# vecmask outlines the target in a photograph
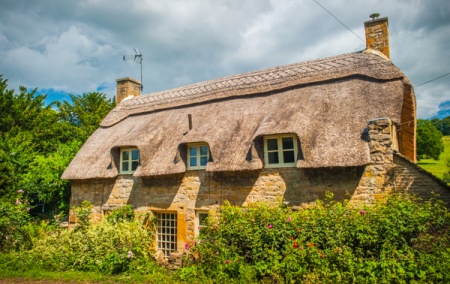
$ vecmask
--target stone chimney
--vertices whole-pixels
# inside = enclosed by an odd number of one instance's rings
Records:
[[[365,28],[366,42],[366,48],[376,50],[382,53],[390,60],[389,34],[388,33],[388,17],[378,19],[379,14],[376,13],[369,16],[373,19],[364,23]]]
[[[121,101],[122,101],[127,98],[132,97],[139,96],[140,94],[141,82],[130,77],[123,77],[125,78],[120,78],[116,80],[117,84],[116,99],[116,104],[119,105]]]

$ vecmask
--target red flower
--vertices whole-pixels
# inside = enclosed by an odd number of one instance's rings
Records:
[[[299,245],[295,242],[294,241],[293,248],[297,248],[298,246]]]
[[[311,243],[310,242],[309,247],[313,247],[314,245],[315,244]]]
[[[363,215],[367,214],[366,213],[366,211],[364,210],[360,210],[360,214]]]

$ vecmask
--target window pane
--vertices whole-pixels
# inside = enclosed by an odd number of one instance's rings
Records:
[[[197,158],[196,157],[192,157],[191,159],[190,157],[190,166],[193,167],[197,166]]]
[[[278,148],[278,140],[276,139],[267,139],[267,149],[270,150],[277,150]]]
[[[132,171],[136,170],[136,169],[138,166],[139,162],[138,161],[134,161],[133,160],[131,169]]]
[[[206,166],[207,162],[207,157],[201,157],[200,160],[200,165],[202,166]]]
[[[122,162],[122,171],[129,171],[129,166],[128,162]]]
[[[199,224],[201,226],[205,226],[206,224],[206,219],[208,215],[207,213],[200,213],[198,214]]]
[[[207,155],[208,153],[208,146],[200,146],[200,155],[203,156]]]
[[[295,160],[294,151],[284,151],[283,153],[283,157],[284,163],[291,163],[295,162]]]
[[[197,156],[197,147],[190,147],[190,148],[189,152],[190,150],[190,155],[191,157],[196,156]]]
[[[123,151],[122,154],[122,160],[124,161],[129,160],[129,151]]]
[[[278,164],[279,162],[279,157],[278,152],[272,152],[268,153],[268,161],[269,159],[268,163],[271,164]]]
[[[286,138],[282,138],[282,147],[284,150],[289,149],[294,149],[294,145],[293,138],[291,137],[284,137]]]
[[[139,150],[132,150],[132,160],[138,160],[139,158]]]

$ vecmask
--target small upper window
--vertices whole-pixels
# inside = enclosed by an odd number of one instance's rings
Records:
[[[206,166],[209,159],[209,148],[207,144],[190,144],[192,145],[188,145],[188,169],[206,169]]]
[[[297,138],[293,135],[279,135],[275,136],[268,136],[264,137],[264,151],[265,167],[292,167],[296,166],[297,148]]]
[[[128,148],[126,149],[121,149],[120,164],[120,173],[125,174],[130,174],[134,172],[137,168],[139,164],[139,150],[135,148]]]

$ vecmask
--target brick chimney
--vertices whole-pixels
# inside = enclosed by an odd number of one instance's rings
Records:
[[[390,59],[389,35],[388,30],[388,17],[378,19],[379,14],[376,13],[369,16],[373,19],[372,20],[364,22],[366,39],[366,48],[376,50],[382,53],[389,59]]]
[[[120,78],[116,80],[117,84],[116,99],[116,104],[119,105],[121,101],[129,97],[133,97],[141,95],[140,94],[140,92],[141,82],[130,77],[123,77],[125,78]]]

